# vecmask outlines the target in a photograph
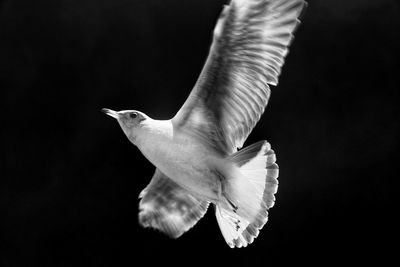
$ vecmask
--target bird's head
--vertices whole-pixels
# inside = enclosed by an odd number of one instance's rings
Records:
[[[116,119],[120,125],[122,129],[128,138],[132,141],[134,141],[139,129],[142,128],[142,127],[149,118],[147,115],[139,111],[133,110],[129,110],[115,111],[110,109],[104,108],[101,110],[106,114]]]

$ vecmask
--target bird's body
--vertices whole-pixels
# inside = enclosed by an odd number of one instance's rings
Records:
[[[130,141],[135,144],[146,158],[163,173],[175,182],[198,196],[213,202],[218,200],[218,190],[215,189],[221,186],[215,171],[221,166],[228,163],[223,158],[190,135],[175,129],[171,120],[153,120],[151,119],[146,121],[146,126],[136,133],[135,138],[130,138]]]
[[[277,85],[280,72],[295,30],[299,23],[298,19],[305,5],[304,0],[232,0],[224,9],[215,27],[213,39],[208,58],[197,82],[183,106],[171,120],[155,120],[136,110],[115,111],[102,109],[109,115],[117,119],[121,127],[128,138],[156,168],[150,184],[140,193],[139,214],[139,221],[143,226],[155,228],[173,237],[178,237],[191,228],[205,213],[210,203],[214,204],[217,220],[225,241],[232,247],[243,247],[253,242],[268,219],[268,210],[274,205],[278,184],[278,169],[275,154],[268,142],[261,141],[241,149],[248,136],[260,118],[269,99],[270,93],[270,85]]]

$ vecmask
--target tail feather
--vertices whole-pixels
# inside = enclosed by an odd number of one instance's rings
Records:
[[[216,218],[221,230],[221,232],[228,245],[232,248],[236,246],[237,247],[246,246],[247,243],[244,237],[241,233],[245,230],[248,225],[247,221],[243,220],[235,213],[228,210],[224,209],[218,204],[216,207]]]
[[[238,167],[235,174],[227,178],[225,194],[228,200],[238,207],[232,210],[232,207],[223,202],[217,204],[216,211],[217,220],[226,241],[231,247],[244,247],[253,242],[268,219],[268,209],[273,207],[278,186],[278,176],[279,172],[278,165],[275,163],[276,159],[275,154],[268,142],[264,141],[260,141],[233,154],[228,159]]]

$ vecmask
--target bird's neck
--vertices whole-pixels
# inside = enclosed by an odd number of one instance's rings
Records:
[[[172,140],[173,136],[173,126],[170,120],[154,120],[149,118],[144,121],[141,126],[133,130],[131,136],[129,137],[130,141],[140,148],[151,145],[159,144],[161,142],[167,142],[168,140]]]
[[[173,142],[173,128],[172,124],[170,120],[147,120],[140,128],[136,129],[132,135],[129,138],[132,143],[135,144],[145,157],[157,167],[161,158],[164,158],[166,152],[169,148]]]

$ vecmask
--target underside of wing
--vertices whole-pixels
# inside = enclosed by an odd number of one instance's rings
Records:
[[[242,147],[244,142],[264,111],[270,96],[270,85],[277,85],[282,66],[295,30],[299,22],[299,17],[306,4],[304,0],[232,0],[229,5],[225,7],[215,27],[213,41],[207,61],[197,82],[188,99],[173,119],[174,125],[179,128],[194,132],[200,137],[206,140],[221,153],[229,155]]]
[[[141,193],[139,197],[141,200],[139,204],[140,211],[139,214],[139,221],[142,226],[149,227],[159,230],[164,233],[173,238],[177,238],[196,224],[198,220],[202,218],[206,212],[209,204],[208,202],[197,198],[191,195],[187,190],[183,188],[166,176],[157,168],[150,183]]]

